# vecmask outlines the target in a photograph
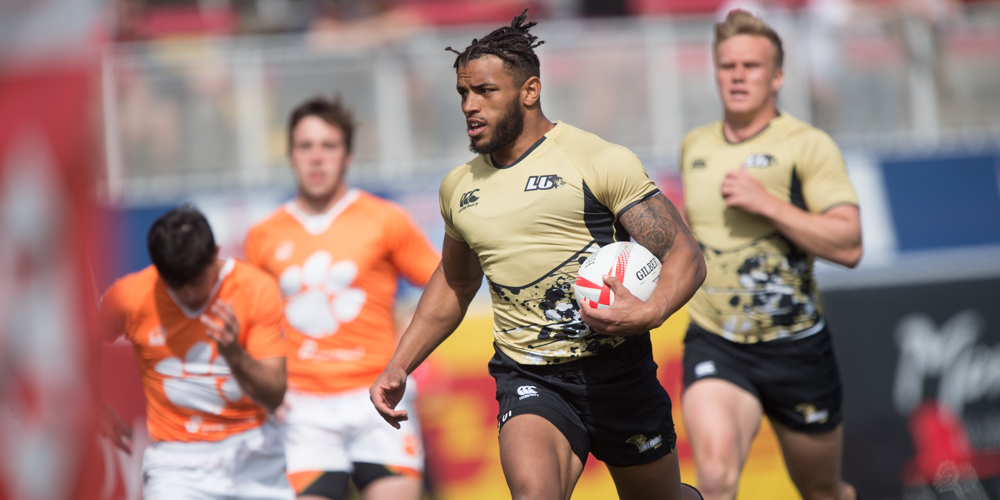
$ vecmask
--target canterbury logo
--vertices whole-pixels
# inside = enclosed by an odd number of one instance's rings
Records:
[[[476,203],[480,198],[475,194],[480,190],[475,188],[474,190],[464,193],[461,198],[460,203],[460,208],[464,208],[468,205]]]
[[[542,175],[540,176],[530,176],[527,181],[524,191],[547,190],[555,188],[565,184],[562,178],[556,175]]]
[[[520,396],[518,400],[522,400],[529,397],[538,397],[539,395],[536,389],[536,386],[529,386],[521,386],[517,388],[517,394]]]
[[[657,448],[662,445],[662,436],[658,435],[650,439],[641,434],[639,434],[626,440],[626,442],[636,445],[640,453]]]

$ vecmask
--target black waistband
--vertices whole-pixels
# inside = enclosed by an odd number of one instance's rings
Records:
[[[820,338],[824,335],[829,335],[828,326],[824,317],[821,316],[819,322],[814,326],[786,337],[782,337],[771,340],[756,342],[736,342],[714,333],[699,325],[692,320],[689,325],[688,333],[705,337],[721,343],[732,344],[749,348],[756,346],[764,348],[768,346],[777,346],[799,342],[815,337]]]
[[[649,331],[645,333],[628,337],[623,343],[615,347],[594,355],[576,358],[570,361],[557,364],[541,365],[533,365],[517,363],[507,356],[494,345],[494,349],[505,363],[517,364],[522,370],[540,375],[556,373],[562,373],[586,370],[603,365],[615,360],[632,357],[637,358],[647,353],[651,353],[652,349]]]

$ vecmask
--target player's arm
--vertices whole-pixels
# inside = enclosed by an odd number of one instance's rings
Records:
[[[238,341],[240,329],[240,325],[230,304],[215,302],[210,309],[217,320],[207,315],[201,315],[201,321],[208,328],[207,333],[216,343],[218,353],[223,356],[243,392],[259,404],[272,411],[281,405],[286,387],[285,357],[277,357],[254,359]]]
[[[126,333],[126,317],[118,299],[120,292],[115,283],[97,302],[98,316],[98,326],[101,340],[101,344],[110,344]],[[132,427],[123,421],[115,409],[103,400],[103,394],[100,394],[100,384],[98,384],[100,407],[100,420],[101,432],[108,437],[116,447],[131,455]],[[96,346],[97,365],[101,367],[103,360],[103,345]],[[94,288],[96,294],[96,282]]]
[[[408,419],[405,411],[394,409],[404,395],[406,378],[427,356],[457,328],[481,285],[483,273],[477,254],[465,243],[446,235],[443,242],[441,263],[432,275],[420,299],[409,326],[403,334],[395,352],[384,371],[370,388],[371,400],[384,419],[398,429],[400,422]]]
[[[674,204],[664,194],[659,193],[634,205],[620,216],[619,220],[635,241],[658,257],[663,266],[660,271],[660,278],[648,300],[643,302],[629,292],[616,277],[604,276],[604,282],[615,292],[615,301],[610,308],[597,310],[584,303],[581,312],[582,320],[598,332],[610,335],[633,335],[648,331],[659,326],[688,302],[705,280],[705,260],[698,245]]]
[[[643,302],[629,292],[616,277],[605,276],[604,280],[616,295],[612,307],[597,310],[584,303],[581,310],[582,319],[592,328],[601,333],[620,336],[642,333],[659,326],[668,318],[687,303],[704,281],[706,274],[706,265],[699,246],[674,205],[661,192],[631,207],[620,216],[619,220],[636,242],[643,246],[659,258],[662,264],[659,280],[648,301]]]
[[[857,206],[848,204],[835,205],[821,213],[814,213],[803,210],[792,204],[771,196],[760,182],[744,169],[728,173],[722,184],[722,195],[727,205],[769,219],[782,234],[807,253],[853,269],[860,260],[863,250],[859,210]]]

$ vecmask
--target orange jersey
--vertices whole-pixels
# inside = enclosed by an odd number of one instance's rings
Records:
[[[222,268],[209,302],[200,311],[192,311],[175,301],[153,265],[119,279],[106,291],[101,304],[101,316],[109,342],[122,334],[132,343],[147,399],[147,423],[152,439],[159,441],[215,441],[260,426],[266,418],[267,412],[244,395],[224,358],[216,352],[216,343],[206,335],[207,328],[198,318],[213,303],[218,301],[231,303],[240,326],[239,341],[253,359],[281,357],[286,353],[282,337],[283,319],[279,291],[272,277],[243,262],[230,258]]]
[[[420,287],[427,284],[441,257],[400,207],[362,191],[353,188],[325,214],[308,216],[290,202],[250,230],[244,247],[247,260],[278,278],[287,317],[287,358],[290,389],[314,393],[333,393],[370,386],[385,367],[395,350],[396,338],[392,311],[399,274]]]

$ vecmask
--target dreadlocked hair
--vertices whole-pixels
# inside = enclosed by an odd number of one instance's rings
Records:
[[[538,23],[534,22],[524,23],[527,17],[528,8],[519,15],[514,17],[510,26],[505,26],[495,30],[481,39],[473,39],[470,45],[460,52],[449,46],[445,50],[453,52],[458,55],[453,66],[457,71],[460,65],[487,55],[494,55],[503,61],[506,72],[514,78],[516,84],[521,85],[531,76],[540,77],[540,62],[533,49],[543,44],[545,41],[539,41],[537,36],[530,34],[529,30]]]

